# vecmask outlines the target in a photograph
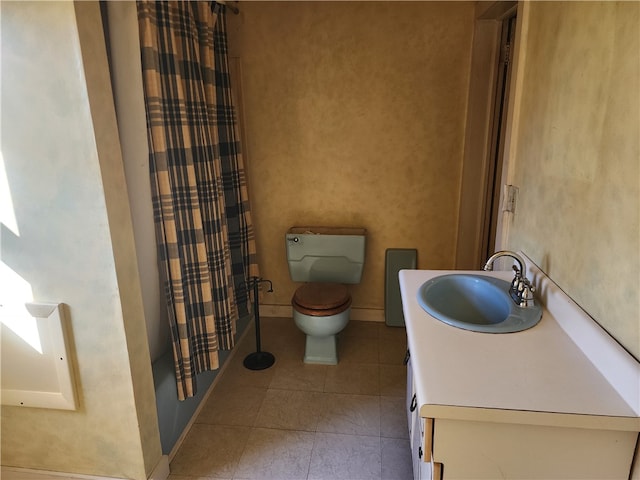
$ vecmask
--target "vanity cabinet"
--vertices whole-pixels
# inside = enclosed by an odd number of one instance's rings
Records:
[[[416,295],[421,285],[435,275],[451,272],[406,270],[399,273],[410,354],[407,358],[407,420],[415,480],[438,480],[515,478],[538,479],[629,479],[640,428],[640,365],[614,342],[589,318],[576,320],[582,310],[566,301],[556,308],[558,300],[550,297],[564,294],[537,273],[537,290],[544,293],[552,308],[546,303],[540,324],[530,330],[511,334],[495,335],[464,331],[444,324],[431,317],[417,304]]]
[[[414,480],[494,479],[498,478],[557,479],[627,479],[638,435],[636,431],[612,430],[604,428],[576,428],[566,425],[566,418],[533,418],[528,420],[523,417],[512,420],[501,418],[501,412],[483,412],[476,409],[462,410],[442,409],[442,416],[431,417],[422,415],[431,407],[421,402],[418,393],[420,380],[414,377],[410,360],[407,364],[407,390],[406,407],[413,468]],[[526,412],[532,415],[536,412]]]
[[[414,480],[439,480],[441,477],[441,464],[432,461],[433,418],[424,418],[419,415],[419,400],[415,389],[414,379],[411,368],[411,362],[409,352],[407,352],[407,385],[406,408],[410,443],[411,449]]]

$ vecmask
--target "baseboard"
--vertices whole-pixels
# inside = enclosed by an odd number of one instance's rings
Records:
[[[77,479],[88,480],[127,480],[122,478],[89,475],[50,471],[12,467],[8,467],[2,466],[0,470],[0,475],[3,480],[73,480]]]
[[[260,304],[260,317],[271,317],[292,318],[292,309],[291,305],[280,305]]]
[[[385,321],[383,309],[352,308],[351,311],[350,320],[363,321],[383,322]],[[292,309],[291,305],[280,305],[260,304],[260,317],[275,317],[292,318]]]
[[[4,480],[99,480],[127,480],[123,478],[99,476],[64,472],[58,472],[23,468],[2,466],[0,470],[0,477]],[[168,456],[163,455],[151,474],[147,480],[167,480],[170,473]]]
[[[384,309],[352,308],[350,319],[358,321],[366,321],[379,322],[384,323],[385,319],[384,314]]]
[[[148,478],[148,480],[167,480],[170,474],[169,459],[168,455],[162,455],[162,456],[158,463]]]

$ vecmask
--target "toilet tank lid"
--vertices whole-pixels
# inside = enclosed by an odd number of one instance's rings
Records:
[[[366,228],[342,227],[328,227],[306,226],[294,226],[289,229],[287,233],[300,235],[305,234],[330,235],[351,235],[366,236]]]

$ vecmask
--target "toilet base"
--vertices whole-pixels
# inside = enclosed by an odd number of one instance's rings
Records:
[[[306,335],[306,341],[304,359],[303,358],[304,363],[311,364],[338,365],[337,344],[337,339],[336,335],[318,336]]]
[[[338,363],[337,345],[337,334],[343,330],[347,325],[349,321],[350,307],[339,313],[327,316],[312,316],[299,312],[294,305],[293,316],[294,322],[306,336],[305,353],[303,359],[304,363],[316,364],[335,365]]]

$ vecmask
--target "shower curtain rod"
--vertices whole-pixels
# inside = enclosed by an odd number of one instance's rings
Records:
[[[216,1],[211,3],[217,3],[223,5],[224,5],[236,15],[238,15],[240,12],[239,8],[235,5],[233,5],[232,2],[228,2],[225,0],[214,0]],[[238,2],[233,2],[233,3],[237,3]]]

